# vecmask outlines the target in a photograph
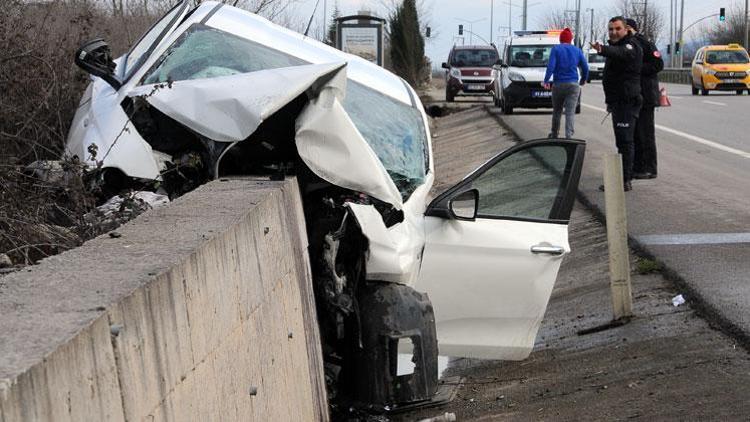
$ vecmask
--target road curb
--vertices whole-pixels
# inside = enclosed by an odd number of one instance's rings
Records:
[[[745,331],[739,326],[724,316],[718,308],[710,303],[679,274],[679,272],[658,258],[656,254],[628,233],[628,244],[637,256],[657,262],[663,277],[673,285],[677,291],[681,292],[697,315],[707,321],[711,327],[716,329],[736,340],[741,347],[750,352],[750,332]],[[606,225],[606,219],[604,211],[590,199],[584,192],[579,189],[577,195],[577,200],[589,210],[597,221]],[[517,143],[525,140],[497,114],[491,112],[489,105],[481,106],[496,122],[513,135]]]

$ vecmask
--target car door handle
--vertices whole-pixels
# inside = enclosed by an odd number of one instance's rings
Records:
[[[539,245],[535,245],[531,247],[531,252],[535,254],[547,254],[554,255],[558,256],[564,254],[565,250],[563,247],[557,246]]]

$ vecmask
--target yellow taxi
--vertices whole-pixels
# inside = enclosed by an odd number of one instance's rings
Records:
[[[750,95],[750,58],[746,50],[738,44],[730,44],[726,45],[718,45],[704,46],[697,51],[692,63],[692,94],[697,96],[699,92],[703,95],[708,95],[709,91],[735,91],[739,96],[746,90]]]

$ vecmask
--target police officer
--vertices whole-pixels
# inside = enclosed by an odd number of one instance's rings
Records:
[[[636,21],[632,19],[626,19],[628,30],[643,51],[643,63],[641,73],[641,94],[643,98],[643,102],[636,125],[634,140],[635,155],[634,153],[633,175],[634,179],[651,179],[657,177],[657,152],[655,143],[654,108],[659,106],[659,97],[658,74],[664,67],[664,63],[660,53],[654,44],[638,31],[638,27]]]
[[[634,152],[634,136],[636,123],[642,103],[640,75],[642,67],[643,52],[640,46],[628,32],[625,17],[617,16],[609,20],[608,25],[609,47],[598,43],[591,43],[591,47],[606,58],[602,81],[607,108],[611,113],[617,149],[622,156],[624,187],[625,192],[632,190],[632,184]],[[599,190],[604,190],[602,185]]]

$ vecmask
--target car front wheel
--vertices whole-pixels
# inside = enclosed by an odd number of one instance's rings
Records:
[[[454,102],[455,95],[448,89],[446,89],[445,96],[446,102]]]

